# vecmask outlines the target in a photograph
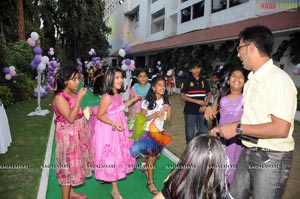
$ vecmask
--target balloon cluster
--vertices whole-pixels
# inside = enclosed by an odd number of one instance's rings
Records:
[[[59,67],[59,63],[54,59],[56,58],[52,58],[52,60],[48,63],[48,67],[47,82],[47,89],[45,90],[49,91],[53,91],[54,89],[54,83],[55,79],[54,77]]]
[[[47,86],[45,84],[44,86],[40,86],[40,94],[41,98],[45,97],[47,94],[49,90]],[[38,97],[38,88],[35,88],[34,91],[33,97],[34,95],[34,97]]]
[[[131,49],[128,45],[128,47],[125,47],[125,49],[121,48],[118,52],[120,56],[124,58],[126,54],[130,54],[131,53]]]
[[[8,67],[4,67],[3,70],[2,70],[5,75],[5,79],[7,80],[11,80],[13,77],[17,76],[16,70],[14,66],[10,66]]]
[[[54,48],[50,47],[52,48],[49,48],[48,55],[49,56],[53,56],[54,54]]]
[[[42,49],[38,46],[34,46],[36,45],[36,41],[40,38],[39,37],[38,33],[34,32],[33,31],[30,35],[31,37],[27,39],[27,43],[32,47],[34,47],[33,50],[34,55],[35,55],[34,59],[32,60],[30,64],[32,68],[37,70],[40,74],[41,73],[46,69],[46,66],[49,62],[49,57],[47,56],[42,56]],[[41,97],[43,97],[47,95],[47,92],[48,86],[44,86],[44,88],[39,88],[37,87],[34,91],[34,92],[33,96],[36,97],[38,96],[38,91],[40,91]],[[53,52],[54,55],[54,50],[52,47],[49,51],[49,52]]]
[[[99,57],[93,57],[92,60],[93,67],[94,66],[98,65],[96,64],[101,64],[101,58]]]
[[[133,71],[135,70],[135,61],[133,60],[131,60],[127,58],[127,59],[122,60],[122,64],[121,69],[124,71],[128,71],[126,70]]]
[[[96,52],[94,48],[91,48],[89,52],[90,57],[91,56],[95,56],[96,54]]]
[[[293,71],[293,74],[296,75],[300,75],[300,63],[298,63],[295,67]]]
[[[36,45],[36,41],[40,38],[39,37],[38,33],[34,32],[32,32],[30,36],[31,36],[31,37],[27,39],[27,43],[32,47],[34,47]]]

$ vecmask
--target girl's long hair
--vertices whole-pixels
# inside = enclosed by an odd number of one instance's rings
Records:
[[[166,84],[164,77],[160,76],[156,76],[156,77],[152,79],[151,83],[151,87],[148,92],[145,98],[148,102],[148,107],[146,107],[150,110],[154,110],[157,105],[156,102],[157,101],[155,93],[152,88],[154,86],[158,83],[157,82],[162,80]],[[162,96],[163,100],[163,104],[170,104],[169,98],[168,97],[167,90],[165,90],[165,92]]]
[[[105,73],[103,83],[103,89],[101,93],[100,94],[108,93],[110,95],[114,95],[113,88],[115,77],[117,72],[121,72],[122,76],[123,79],[125,75],[122,70],[118,67],[114,67],[112,68],[108,68]],[[122,86],[117,92],[119,93],[124,92],[124,87],[122,84]]]
[[[190,142],[180,160],[169,176],[169,177],[165,183],[169,191],[171,198],[178,199],[211,199],[222,198],[227,195],[226,188],[225,172],[226,160],[226,155],[219,138],[207,135],[198,135]]]
[[[62,91],[66,88],[67,84],[66,86],[65,82],[75,77],[75,75],[79,73],[77,67],[71,66],[65,66],[60,68],[55,75],[55,86],[54,93],[56,94]]]

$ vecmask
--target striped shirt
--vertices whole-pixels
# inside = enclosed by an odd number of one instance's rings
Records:
[[[184,82],[181,88],[181,93],[184,93],[185,95],[194,99],[200,100],[204,100],[208,92],[209,94],[210,90],[210,87],[206,79],[199,77],[199,80],[195,79],[194,76],[190,76],[192,77],[188,77]],[[188,114],[192,115],[199,114],[199,111],[200,105],[190,102],[186,101],[185,104],[184,110],[184,114]]]

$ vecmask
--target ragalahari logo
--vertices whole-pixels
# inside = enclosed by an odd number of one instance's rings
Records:
[[[283,10],[296,9],[300,7],[300,0],[280,0],[276,1],[272,0],[263,0],[261,1],[260,2],[260,8],[263,10]]]

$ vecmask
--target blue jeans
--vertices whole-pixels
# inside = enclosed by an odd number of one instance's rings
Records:
[[[293,155],[292,151],[288,152],[277,152],[255,151],[251,151],[245,147],[241,154],[240,158],[234,178],[233,182],[230,188],[230,192],[233,197],[237,199],[248,199],[251,194],[253,199],[281,199],[288,177],[291,165]],[[263,161],[269,158],[270,161],[266,163]]]
[[[207,122],[205,119],[203,114],[193,115],[186,115],[185,113],[184,117],[185,121],[185,127],[186,143],[188,144],[195,136],[195,127],[197,127],[198,131],[196,135],[201,134],[206,134],[208,133],[208,129]]]

